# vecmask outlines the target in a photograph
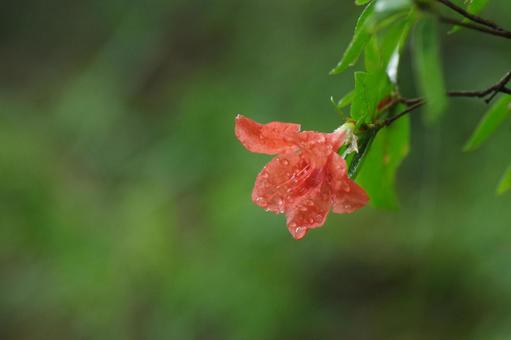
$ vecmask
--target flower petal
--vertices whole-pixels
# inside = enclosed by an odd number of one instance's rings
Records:
[[[307,160],[302,153],[290,151],[279,155],[269,162],[257,176],[252,195],[252,199],[255,203],[268,211],[276,213],[281,213],[300,196],[304,194],[312,184],[314,185],[315,178],[311,178],[315,170]]]
[[[235,122],[235,135],[245,148],[252,152],[267,154],[276,154],[284,151],[293,146],[297,135],[300,130],[300,124],[277,122],[272,122],[264,125],[256,122],[242,115],[237,115]]]
[[[292,236],[297,240],[299,240],[303,238],[307,233],[309,229],[305,227],[297,227],[293,228],[289,227],[288,229]]]
[[[323,181],[313,189],[309,191],[299,198],[291,207],[286,210],[287,222],[288,228],[293,236],[298,239],[304,236],[305,234],[301,228],[309,229],[323,226],[332,204],[331,190],[325,181]]]
[[[351,213],[365,206],[369,200],[368,196],[362,188],[353,181],[347,178],[345,178],[346,183],[344,186],[344,190],[339,190],[335,193],[334,198],[333,212],[337,213]]]
[[[331,134],[328,134],[311,131],[304,131],[298,134],[298,142],[297,144],[302,151],[307,154],[307,156],[311,163],[313,163],[316,168],[323,168],[331,153],[334,152],[334,146],[331,142]]]
[[[326,168],[328,181],[334,190],[335,191],[341,188],[344,184],[344,180],[347,176],[347,167],[346,162],[340,155],[336,153],[332,153],[328,161]]]
[[[333,153],[331,156],[327,165],[327,179],[332,189],[334,200],[333,209],[334,213],[351,213],[360,208],[366,205],[369,199],[364,190],[353,181],[347,177],[347,168],[345,160],[340,155]]]

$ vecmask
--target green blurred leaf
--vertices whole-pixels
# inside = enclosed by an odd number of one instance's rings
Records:
[[[437,22],[436,18],[431,15],[427,15],[416,25],[415,38],[415,68],[419,90],[426,100],[424,121],[427,123],[434,123],[439,119],[445,108],[447,103],[439,50]]]
[[[355,72],[355,87],[351,109],[351,117],[357,121],[357,127],[364,123],[371,123],[376,117],[378,102],[391,92],[392,88],[386,73],[382,70],[375,70],[371,72]]]
[[[340,73],[350,66],[354,65],[358,59],[362,51],[369,40],[371,35],[368,29],[369,19],[373,15],[374,11],[374,2],[371,2],[365,7],[357,21],[354,34],[352,40],[344,53],[342,58],[339,62],[335,68],[330,71],[331,75]]]
[[[488,4],[489,0],[472,0],[467,3],[467,5],[466,9],[469,13],[473,14],[477,14]],[[450,33],[454,33],[460,30],[461,26],[453,26],[453,28],[448,32]],[[471,21],[467,18],[463,18],[462,22],[468,22]]]
[[[369,41],[366,46],[364,50],[364,65],[367,72],[373,72],[379,69],[381,69],[382,65],[382,61],[380,49],[377,35],[373,35],[373,36]]]
[[[511,96],[503,96],[496,101],[485,114],[468,141],[464,147],[464,151],[470,151],[474,150],[478,147],[492,135],[500,125],[502,125],[506,119],[510,116],[511,110],[508,105],[511,103]]]
[[[355,0],[355,4],[361,6],[359,5],[364,5],[368,3],[368,2],[372,0]]]
[[[506,192],[511,190],[511,166],[509,167],[508,167],[501,179],[497,188],[497,193],[499,194],[503,194]]]
[[[392,12],[410,8],[412,4],[412,0],[376,0],[375,9],[376,12],[381,13]]]
[[[342,108],[346,107],[352,103],[354,96],[355,91],[353,90],[349,92],[344,96],[340,99],[336,105],[338,109],[342,109]]]
[[[399,63],[400,53],[408,35],[413,18],[409,13],[407,16],[401,16],[397,18],[389,28],[375,34],[368,43],[365,49],[365,62],[366,70],[371,71],[379,69],[387,70],[386,71],[389,77],[394,83],[397,81],[397,70]]]
[[[372,204],[377,207],[388,208],[396,208],[398,205],[398,201],[394,186],[395,182],[396,172],[399,166],[408,153],[409,149],[410,129],[409,117],[403,117],[395,122],[391,125],[380,130],[372,142],[363,164],[358,175],[357,180],[367,192],[371,199]]]

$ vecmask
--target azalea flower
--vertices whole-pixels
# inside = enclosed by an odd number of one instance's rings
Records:
[[[302,239],[309,230],[323,225],[330,210],[340,214],[351,213],[365,205],[369,198],[364,190],[348,177],[346,162],[337,152],[343,144],[349,144],[348,148],[356,151],[356,138],[345,125],[331,133],[322,133],[311,131],[300,131],[300,124],[273,122],[261,124],[239,114],[235,121],[235,135],[246,149],[255,153],[277,155],[258,174],[252,194],[253,202],[267,211],[278,214],[282,213],[286,215],[289,232],[296,239]]]

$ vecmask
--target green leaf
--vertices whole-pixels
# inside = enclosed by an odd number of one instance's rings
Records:
[[[398,205],[398,201],[394,186],[397,169],[409,151],[410,127],[409,117],[405,116],[396,121],[391,125],[380,130],[374,139],[364,160],[363,165],[358,175],[357,180],[367,192],[373,205],[377,207],[388,208],[396,208]]]
[[[437,19],[431,15],[427,15],[416,25],[415,38],[415,68],[419,90],[426,100],[424,121],[427,123],[434,123],[439,119],[445,108],[447,103],[439,50]]]
[[[389,76],[394,83],[397,81],[397,70],[399,63],[400,54],[408,35],[411,24],[414,18],[410,13],[406,16],[401,16],[395,20],[389,28],[375,34],[368,43],[365,49],[365,62],[366,70],[370,71],[378,69],[382,69],[386,71]]]
[[[511,190],[511,165],[505,172],[500,181],[497,188],[497,193],[499,194],[503,194],[506,192]]]
[[[370,72],[355,72],[355,87],[351,109],[351,117],[357,121],[357,127],[364,123],[368,123],[373,122],[376,118],[377,111],[376,111],[378,103],[381,100],[391,92],[392,88],[389,80],[384,70],[377,70]]]
[[[358,5],[364,5],[370,1],[372,0],[355,0],[355,4]]]
[[[371,2],[365,7],[357,21],[354,34],[352,39],[348,47],[344,53],[342,58],[339,62],[335,68],[330,71],[331,75],[339,73],[343,71],[347,68],[354,65],[358,59],[362,51],[369,40],[371,36],[368,28],[370,19],[374,12],[374,2]]]
[[[371,145],[376,135],[377,131],[372,129],[366,133],[359,137],[359,149],[358,153],[353,153],[349,154],[346,160],[349,165],[348,174],[350,178],[355,179],[359,171],[362,167],[364,161],[367,155]]]
[[[473,1],[469,1],[466,8],[467,12],[471,13],[472,14],[477,14],[488,4],[489,0],[471,0]],[[461,26],[455,26],[448,32],[450,33],[454,33],[460,30]],[[463,18],[462,22],[468,22],[471,21],[467,18]]]
[[[494,133],[505,121],[511,115],[511,110],[509,106],[511,103],[511,96],[506,95],[500,98],[491,106],[482,119],[464,147],[464,151],[472,151],[476,149]]]
[[[346,95],[340,99],[336,105],[337,108],[340,109],[346,107],[352,103],[354,96],[355,91],[353,90],[349,92]]]
[[[412,0],[376,0],[375,9],[376,12],[379,13],[392,12],[410,8],[412,4]]]

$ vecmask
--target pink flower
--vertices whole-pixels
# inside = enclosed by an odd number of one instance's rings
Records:
[[[364,190],[347,176],[346,161],[336,152],[345,141],[346,133],[345,129],[338,129],[331,133],[321,133],[310,131],[300,131],[300,124],[273,122],[263,125],[241,115],[237,115],[235,123],[235,135],[246,149],[252,152],[267,154],[278,154],[275,158],[269,162],[257,176],[252,195],[253,202],[268,211],[279,214],[284,213],[287,218],[287,225],[290,232],[295,239],[302,239],[310,229],[319,227],[324,224],[330,209],[335,213],[351,213],[365,205],[368,201],[368,197]]]

